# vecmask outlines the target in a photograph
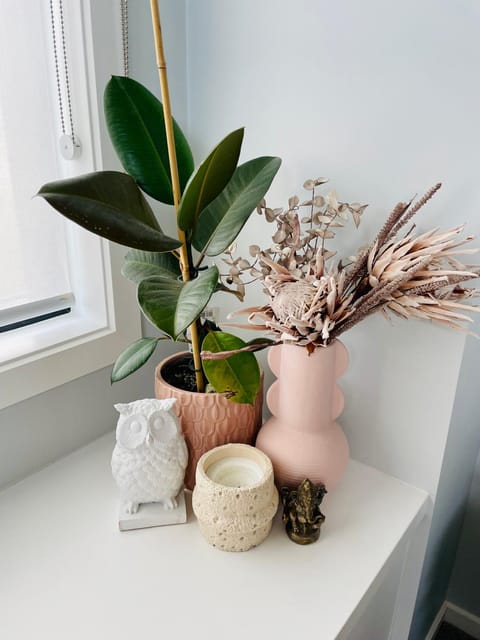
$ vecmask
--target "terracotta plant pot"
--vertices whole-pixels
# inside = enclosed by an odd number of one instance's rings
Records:
[[[345,435],[335,420],[341,414],[344,404],[343,394],[335,382],[346,370],[348,363],[348,353],[343,344],[337,340],[327,347],[316,349],[310,356],[305,348],[289,344],[278,345],[270,348],[268,359],[270,367],[277,379],[267,392],[267,403],[272,415],[259,431],[256,446],[269,456],[273,464],[277,486],[296,486],[307,477],[315,484],[324,484],[329,491],[339,482],[345,470],[349,456],[349,449]]]
[[[278,493],[274,485],[273,469],[270,459],[259,450],[245,444],[227,444],[205,453],[198,462],[196,473],[196,483],[192,498],[192,505],[202,533],[209,543],[218,548],[227,551],[245,551],[263,542],[270,532],[273,518],[278,506]]]
[[[198,460],[207,451],[217,446],[234,442],[238,443],[253,444],[261,424],[263,399],[263,374],[260,388],[254,405],[235,403],[226,399],[222,394],[189,392],[175,387],[166,382],[162,375],[162,371],[166,365],[171,365],[184,358],[189,352],[183,352],[169,357],[162,361],[157,367],[155,373],[155,396],[160,399],[173,397],[177,399],[174,409],[181,422],[182,430],[186,440],[189,453],[189,459],[185,479],[185,486],[189,489],[193,489],[195,482],[195,471]]]

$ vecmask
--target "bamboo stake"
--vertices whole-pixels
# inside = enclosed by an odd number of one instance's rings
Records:
[[[164,52],[159,11],[157,0],[150,0],[151,14],[155,45],[156,59],[159,76],[163,107],[166,134],[173,193],[174,204],[176,211],[178,211],[181,195],[173,128],[166,64]],[[197,392],[203,392],[204,388],[198,331],[195,321],[190,327],[190,333],[194,363],[197,388]],[[185,232],[177,227],[178,238],[182,244],[179,250],[180,254],[180,264],[183,282],[190,281],[190,269]]]

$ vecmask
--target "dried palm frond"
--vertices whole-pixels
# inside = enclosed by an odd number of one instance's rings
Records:
[[[340,201],[335,191],[330,191],[324,198],[315,191],[326,179],[306,180],[304,185],[311,197],[301,203],[297,196],[290,197],[287,209],[269,209],[263,200],[257,209],[276,229],[272,237],[273,245],[262,250],[257,244],[250,247],[250,256],[255,259],[254,263],[228,255],[231,279],[238,284],[243,273],[247,272],[262,283],[268,300],[265,305],[244,310],[248,315],[248,325],[234,325],[269,331],[276,340],[293,342],[311,348],[325,345],[378,310],[388,318],[390,313],[402,318],[421,318],[446,326],[467,331],[465,325],[473,321],[464,311],[479,311],[473,304],[463,304],[480,293],[477,289],[464,288],[461,283],[479,277],[480,267],[462,264],[458,257],[476,252],[463,246],[473,240],[471,236],[461,237],[464,225],[442,231],[437,228],[415,235],[413,226],[402,238],[399,233],[442,186],[437,184],[418,200],[396,205],[369,246],[361,250],[347,267],[340,259],[335,266],[330,263],[336,252],[327,249],[325,242],[334,238],[337,230],[350,216],[357,228],[367,205],[356,203],[350,204]],[[300,218],[298,211],[307,207],[307,214]]]

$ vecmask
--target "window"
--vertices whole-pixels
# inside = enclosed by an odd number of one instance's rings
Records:
[[[102,98],[103,88],[110,74],[119,73],[121,60],[119,3],[97,3],[86,0],[63,3],[65,38],[67,46],[70,91],[75,132],[81,143],[81,153],[70,161],[62,158],[59,145],[61,131],[51,28],[49,1],[4,0],[0,6],[0,78],[3,90],[0,99],[0,216],[2,220],[0,263],[0,326],[22,322],[26,314],[43,316],[62,311],[60,316],[0,333],[0,407],[9,405],[112,363],[121,350],[140,335],[140,321],[130,286],[120,275],[120,263],[125,250],[112,246],[63,219],[40,198],[30,199],[43,183],[56,179],[112,166],[112,156],[103,127]],[[62,42],[57,27],[57,55],[63,64]],[[65,97],[64,80],[61,91]]]
[[[0,253],[0,272],[3,276],[0,282],[0,328],[4,329],[32,313],[41,314],[64,298],[67,307],[71,302],[71,287],[69,278],[66,230],[63,221],[52,215],[39,199],[32,199],[38,186],[64,171],[59,165],[58,158],[56,105],[51,90],[50,35],[44,27],[43,7],[49,2],[34,3],[26,13],[23,1],[2,3],[0,10],[0,52],[3,63],[0,67],[0,86],[7,88],[0,96],[0,209],[2,217],[2,249]],[[21,48],[14,45],[22,42]],[[32,109],[32,95],[35,99]]]

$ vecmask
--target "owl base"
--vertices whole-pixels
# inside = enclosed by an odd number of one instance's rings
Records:
[[[169,510],[165,509],[161,503],[151,503],[141,504],[137,512],[133,514],[126,513],[123,507],[123,503],[120,503],[118,524],[120,531],[124,531],[161,526],[187,523],[187,515],[184,490],[182,490],[177,497],[178,508]]]

